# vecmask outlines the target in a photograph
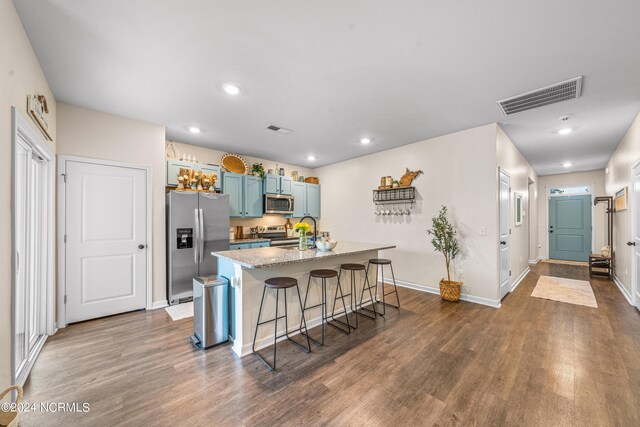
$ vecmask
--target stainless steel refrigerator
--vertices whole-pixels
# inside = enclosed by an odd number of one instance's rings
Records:
[[[167,253],[167,297],[170,305],[193,299],[193,281],[194,277],[216,275],[218,271],[218,263],[217,258],[211,255],[212,251],[229,249],[229,195],[188,192],[171,191],[166,195]]]

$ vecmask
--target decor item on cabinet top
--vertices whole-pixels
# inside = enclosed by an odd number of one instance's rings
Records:
[[[258,176],[262,178],[263,180],[266,176],[266,173],[262,163],[253,163],[251,171],[254,176]]]
[[[195,171],[189,168],[180,168],[180,171],[178,175],[178,185],[177,190],[198,191],[215,191],[214,187],[217,180],[217,174],[215,173],[206,174],[201,171]]]
[[[304,182],[312,184],[319,184],[319,178],[315,177],[308,177],[306,178],[305,178]]]
[[[418,176],[424,172],[420,170],[415,171],[411,171],[407,167],[404,175],[400,178],[399,182],[399,186],[402,187],[409,187],[414,179]]]
[[[240,156],[232,153],[228,153],[223,155],[221,159],[221,165],[226,171],[239,174],[247,174],[249,170],[247,162]]]
[[[294,230],[298,233],[299,241],[298,250],[303,251],[307,250],[306,235],[306,234],[310,229],[311,228],[309,224],[303,222],[299,222],[294,225]]]
[[[47,100],[44,95],[36,94],[27,96],[27,109],[29,114],[42,132],[49,141],[53,140],[50,134],[50,129],[48,119],[49,110]]]
[[[434,237],[431,242],[435,251],[441,252],[444,256],[447,273],[447,280],[441,278],[440,285],[440,293],[442,298],[447,301],[458,301],[460,298],[460,292],[463,282],[451,281],[451,263],[460,252],[460,247],[456,236],[457,232],[448,217],[448,211],[446,206],[442,206],[437,216],[432,218],[432,228],[426,231]]]
[[[292,173],[290,174],[293,181],[298,181],[298,171],[294,171],[296,170],[290,172]]]
[[[174,141],[168,141],[168,142],[165,148],[165,154],[166,158],[172,160],[176,160],[180,158],[180,154],[179,151],[176,146]]]

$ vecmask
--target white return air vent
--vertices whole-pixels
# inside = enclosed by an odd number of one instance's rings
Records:
[[[505,116],[564,101],[578,98],[581,96],[582,76],[578,77],[555,84],[498,101],[497,104]]]

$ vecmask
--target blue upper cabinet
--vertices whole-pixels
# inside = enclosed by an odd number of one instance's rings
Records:
[[[264,192],[267,194],[275,194],[292,195],[292,178],[288,177],[271,174],[267,174],[264,181]]]
[[[223,183],[223,193],[229,195],[230,213],[230,217],[262,217],[263,213],[262,178],[248,175],[243,175],[232,173],[224,173],[222,181]]]
[[[225,173],[222,178],[223,184],[223,193],[229,195],[230,213],[230,217],[244,217],[243,195],[244,193],[243,175],[232,173]]]
[[[178,186],[178,175],[181,168],[193,168],[195,164],[192,162],[183,161],[175,160],[167,160],[167,167],[166,186]]]
[[[294,212],[291,216],[295,218],[300,218],[306,215],[306,184],[302,182],[292,182],[292,194],[294,197]]]
[[[264,181],[264,192],[267,194],[279,194],[280,188],[280,176],[275,175],[271,174],[267,174]]]
[[[308,215],[315,218],[319,218],[321,214],[321,194],[320,185],[316,184],[306,184],[306,215]]]
[[[263,215],[262,178],[249,175],[244,175],[244,217],[262,217]]]
[[[221,172],[220,167],[216,165],[201,164],[200,163],[199,168],[203,173],[207,174],[216,173],[217,177],[217,179],[214,186],[217,190],[220,190],[222,181]]]
[[[292,182],[293,182],[291,177],[281,176],[280,179],[280,194],[287,195],[291,195],[292,193]]]

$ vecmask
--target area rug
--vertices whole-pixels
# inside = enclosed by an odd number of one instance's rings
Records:
[[[551,259],[547,259],[542,261],[542,262],[546,263],[555,264],[571,265],[582,266],[588,266],[588,262],[574,261],[559,260]]]
[[[592,289],[590,283],[586,281],[547,276],[540,276],[536,285],[531,295],[533,297],[551,300],[590,307],[597,308],[597,303]]]
[[[186,318],[193,317],[194,315],[194,309],[193,302],[189,302],[180,304],[164,308],[168,314],[169,314],[173,321],[175,321]]]

